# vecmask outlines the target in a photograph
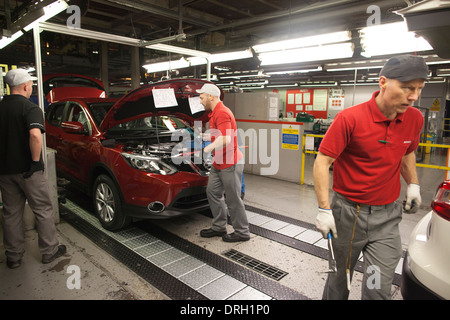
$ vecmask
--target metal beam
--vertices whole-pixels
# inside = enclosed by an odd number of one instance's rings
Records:
[[[80,28],[70,28],[66,26],[47,22],[40,23],[40,30],[47,31],[92,39],[109,42],[138,47],[144,47],[150,49],[181,54],[200,57],[208,57],[211,53],[164,44],[142,45],[142,40],[138,39],[104,33]]]

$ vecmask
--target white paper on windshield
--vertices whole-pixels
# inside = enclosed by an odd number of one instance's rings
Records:
[[[188,99],[191,112],[191,114],[196,114],[194,113],[200,112],[205,110],[203,105],[200,102],[200,96],[196,96],[194,97],[189,97],[189,99]]]
[[[154,89],[152,90],[155,106],[157,108],[161,108],[178,106],[177,99],[176,101],[175,93],[173,88],[168,88],[166,89]]]

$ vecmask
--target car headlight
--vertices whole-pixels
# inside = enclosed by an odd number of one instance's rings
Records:
[[[141,171],[158,174],[165,175],[170,175],[176,173],[178,170],[169,165],[161,161],[159,158],[133,154],[125,153],[121,153],[124,158],[130,165],[132,167]]]

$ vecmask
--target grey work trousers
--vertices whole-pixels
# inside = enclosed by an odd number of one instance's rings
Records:
[[[399,231],[399,224],[402,218],[402,212],[401,205],[395,202],[387,205],[377,206],[360,205],[360,209],[356,221],[356,225],[351,248],[351,258],[349,257],[351,240],[356,216],[357,204],[336,193],[333,199],[331,207],[335,219],[338,237],[332,239],[337,267],[337,273],[329,273],[323,294],[323,299],[334,300],[341,300],[348,299],[349,292],[347,288],[346,271],[347,259],[351,260],[350,276],[354,275],[353,271],[361,252],[363,253],[364,265],[361,299],[366,300],[391,300],[391,289],[396,267],[402,255],[401,237]]]
[[[30,178],[24,179],[22,174],[4,175],[0,175],[0,190],[2,194],[4,208],[2,220],[3,225],[5,254],[8,260],[15,262],[21,259],[25,251],[24,242],[23,218],[26,200],[35,217],[36,228],[38,235],[38,244],[40,251],[43,256],[52,256],[58,249],[59,242],[53,216],[53,209],[49,193],[48,181],[44,171],[34,172]]]
[[[246,237],[250,237],[249,226],[244,204],[241,198],[242,178],[244,164],[238,163],[225,169],[219,170],[214,167],[211,168],[207,186],[207,194],[208,200],[213,217],[212,222],[212,229],[219,232],[226,231],[228,211],[230,216],[232,225],[235,233],[240,236]]]

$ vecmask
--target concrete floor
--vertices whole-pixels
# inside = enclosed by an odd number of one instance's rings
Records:
[[[167,296],[131,271],[97,246],[62,219],[57,226],[60,242],[67,246],[67,254],[46,266],[41,263],[41,257],[37,247],[37,233],[33,230],[26,232],[26,251],[21,268],[11,270],[7,268],[2,239],[0,243],[0,300],[54,300],[170,300]],[[227,248],[233,248],[261,260],[269,260],[275,266],[290,273],[282,280],[282,284],[294,288],[311,299],[320,299],[326,276],[321,270],[326,270],[328,265],[327,261],[293,249],[255,235],[247,242],[235,244],[224,243],[221,239],[204,239],[199,237],[199,230],[210,226],[210,218],[196,214],[177,221],[157,221],[158,225],[192,242],[218,254]],[[312,169],[313,156],[307,159],[304,185],[277,180],[261,176],[245,175],[246,192],[245,201],[247,205],[259,208],[313,224],[317,211],[317,203],[312,182]],[[418,213],[411,215],[404,215],[400,225],[403,248],[407,248],[409,235],[413,227],[430,209],[430,203],[439,182],[444,180],[445,174],[442,170],[418,168],[422,190],[423,203]],[[82,287],[72,289],[71,275],[73,267],[80,271]],[[349,299],[359,299],[361,278],[357,275]],[[426,161],[433,164],[442,161],[443,155],[430,154]],[[401,299],[400,289],[393,286],[392,298],[397,300]],[[399,200],[404,200],[404,186]]]

